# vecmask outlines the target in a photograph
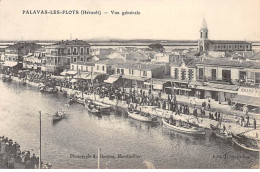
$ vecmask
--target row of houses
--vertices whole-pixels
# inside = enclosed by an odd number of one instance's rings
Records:
[[[150,51],[146,53],[138,49],[110,50],[105,51],[105,55],[101,52],[91,51],[90,46],[87,42],[80,40],[74,40],[70,41],[61,41],[55,44],[44,48],[34,43],[21,42],[5,48],[5,65],[11,67],[20,64],[25,68],[33,70],[44,71],[59,74],[64,70],[63,74],[69,73],[81,79],[94,79],[100,75],[106,76],[101,77],[103,81],[109,84],[114,84],[118,83],[125,86],[140,88],[157,92],[163,92],[188,96],[194,96],[200,98],[212,98],[221,102],[227,101],[228,99],[233,100],[239,95],[246,96],[243,92],[256,93],[248,97],[238,101],[247,101],[251,104],[257,105],[253,98],[258,98],[259,94],[260,73],[259,70],[260,65],[258,61],[243,60],[242,58],[213,58],[210,54],[201,56],[197,50],[177,50],[172,52],[154,53]],[[250,53],[254,58],[259,59],[259,53],[247,52],[243,52],[231,53],[238,57],[250,56]],[[137,60],[142,54],[146,54],[143,61]],[[151,58],[150,62],[147,62],[147,58]],[[100,59],[103,56],[110,57]]]

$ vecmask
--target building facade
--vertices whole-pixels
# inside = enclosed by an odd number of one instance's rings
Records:
[[[225,51],[223,52],[230,51],[252,51],[252,45],[250,42],[244,41],[235,41],[229,40],[231,41],[213,40],[209,40],[209,31],[207,27],[207,24],[204,18],[203,20],[203,24],[200,30],[200,38],[198,42],[198,48],[201,53],[206,53],[210,51]]]

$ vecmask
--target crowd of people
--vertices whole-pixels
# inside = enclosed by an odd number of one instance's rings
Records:
[[[8,137],[3,136],[1,137],[0,138],[0,167],[4,168],[8,168],[11,169],[15,168],[15,163],[19,164],[24,167],[21,168],[31,169],[35,169],[39,167],[39,159],[38,155],[36,158],[35,154],[31,155],[30,151],[22,151],[20,150],[20,146],[17,142],[13,142],[13,140],[8,138]]]

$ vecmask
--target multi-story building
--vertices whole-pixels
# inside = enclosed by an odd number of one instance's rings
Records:
[[[44,71],[53,73],[57,73],[61,72],[64,68],[66,68],[68,64],[67,57],[67,47],[60,45],[54,45],[46,47],[46,54],[44,60],[43,58],[44,64],[41,69]]]
[[[23,56],[23,68],[31,69],[40,71],[41,69],[42,64],[45,64],[45,60],[44,60],[46,52],[46,49],[44,48],[38,48],[40,49],[36,49],[34,53],[28,53],[27,55]]]
[[[197,81],[199,81],[203,84],[195,85],[196,91],[196,96],[200,98],[206,98],[208,97],[213,98],[221,102],[227,101],[229,99],[231,100],[237,95],[239,88],[244,86],[252,88],[258,88],[260,80],[260,73],[259,71],[260,67],[260,63],[248,61],[228,60],[224,60],[219,59],[215,60],[202,60],[196,64],[197,68],[197,74],[196,72]]]
[[[70,63],[81,62],[87,62],[90,57],[90,43],[89,45],[86,41],[75,39],[77,40],[70,40],[58,42],[57,45],[60,45],[66,47],[67,57],[67,64],[70,65]]]
[[[145,81],[151,80],[153,78],[162,78],[165,74],[165,66],[160,64],[144,63],[126,62],[128,63],[119,63],[115,68],[115,74],[122,76],[123,80],[125,86],[129,87],[133,86],[139,88],[145,88]]]
[[[6,48],[5,49],[5,53],[6,59],[4,60],[9,61],[22,62],[23,60],[23,56],[29,54],[27,53],[32,53],[37,49],[41,47],[41,46],[35,43],[19,42],[13,45],[9,46]]]

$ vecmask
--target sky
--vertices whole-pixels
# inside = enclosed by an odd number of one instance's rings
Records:
[[[243,40],[260,41],[260,0],[123,0],[33,0],[0,0],[0,40],[51,40],[82,39],[152,39],[175,40],[195,40],[199,39],[199,31],[202,25],[203,17],[206,19],[209,32],[209,39],[216,40]],[[73,10],[100,11],[102,15],[61,14],[23,14],[23,10]],[[141,15],[121,15],[125,11],[139,11]],[[119,11],[120,15],[111,14],[111,11]],[[103,13],[108,11],[108,15]]]

